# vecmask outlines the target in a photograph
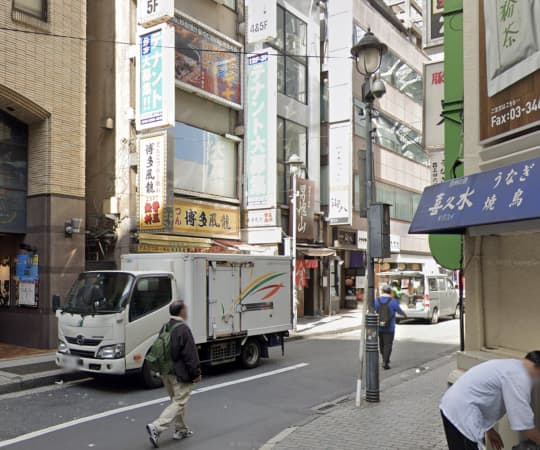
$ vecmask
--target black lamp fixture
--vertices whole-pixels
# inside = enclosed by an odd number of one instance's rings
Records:
[[[383,55],[387,52],[387,45],[379,41],[377,37],[371,32],[369,27],[367,33],[351,48],[351,53],[354,58],[358,72],[367,77],[369,77],[379,70]]]

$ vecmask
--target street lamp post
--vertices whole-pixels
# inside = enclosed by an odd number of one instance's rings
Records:
[[[289,167],[289,171],[291,180],[291,194],[289,219],[291,222],[291,235],[290,244],[292,271],[291,280],[291,284],[293,304],[293,328],[296,332],[297,326],[297,311],[298,299],[296,283],[296,245],[297,225],[296,221],[297,217],[296,213],[297,207],[297,177],[300,170],[305,164],[301,157],[295,154],[291,154],[290,158],[284,163]]]
[[[379,317],[375,310],[374,299],[375,299],[374,288],[375,281],[374,264],[371,254],[371,224],[369,211],[371,206],[375,201],[375,189],[373,167],[372,125],[372,115],[373,101],[385,94],[385,87],[381,80],[377,79],[372,82],[372,76],[379,70],[383,54],[387,51],[387,46],[379,41],[372,32],[369,30],[355,46],[350,50],[355,62],[357,71],[364,76],[364,82],[362,88],[363,101],[365,105],[366,133],[366,160],[365,164],[366,184],[366,202],[368,225],[367,247],[366,252],[367,290],[365,298],[362,324],[363,328],[360,342],[359,357],[359,369],[356,396],[356,405],[360,407],[364,359],[366,366],[366,401],[371,402],[380,402],[379,387],[379,370],[378,335]]]

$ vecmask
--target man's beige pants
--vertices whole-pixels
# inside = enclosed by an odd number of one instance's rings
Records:
[[[186,405],[191,395],[193,388],[193,383],[185,383],[178,381],[176,375],[167,375],[162,377],[164,386],[171,400],[170,405],[166,408],[165,408],[160,416],[153,424],[157,428],[158,434],[164,431],[170,426],[173,421],[175,422],[175,431],[185,432],[189,430],[184,421],[185,415]]]

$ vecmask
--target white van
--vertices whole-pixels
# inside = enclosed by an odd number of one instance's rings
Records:
[[[272,256],[193,254],[172,253],[168,254],[135,254],[122,256],[122,270],[85,272],[76,280],[64,306],[57,311],[59,344],[55,360],[59,366],[97,374],[121,374],[140,370],[148,387],[158,386],[161,380],[154,376],[144,362],[147,353],[161,327],[169,318],[168,306],[173,299],[183,299],[187,305],[189,316],[188,322],[197,344],[201,361],[213,365],[239,360],[245,368],[257,367],[261,357],[268,357],[268,347],[284,346],[284,338],[292,327],[291,258]]]
[[[422,319],[426,320],[435,325],[441,316],[458,318],[460,313],[459,296],[458,291],[455,287],[450,277],[442,274],[438,275],[426,275],[422,272],[408,271],[394,271],[390,272],[383,272],[378,274],[380,291],[385,284],[398,288],[400,305],[409,318]]]

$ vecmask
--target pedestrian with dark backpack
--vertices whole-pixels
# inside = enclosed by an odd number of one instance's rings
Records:
[[[180,440],[192,436],[192,432],[185,423],[185,408],[188,402],[195,384],[201,381],[200,363],[198,353],[192,333],[186,322],[187,318],[187,307],[183,301],[174,301],[169,305],[170,319],[162,328],[156,340],[149,351],[145,361],[153,371],[161,376],[165,388],[172,402],[167,406],[158,419],[146,426],[150,441],[154,447],[158,448],[159,435],[168,428],[174,421],[174,428],[173,439]]]
[[[389,286],[383,286],[381,296],[375,300],[375,309],[379,316],[379,346],[383,361],[383,367],[386,371],[390,369],[390,357],[392,353],[393,342],[395,337],[396,313],[400,314],[406,318],[407,316],[401,308],[397,299],[392,296],[392,288]]]

